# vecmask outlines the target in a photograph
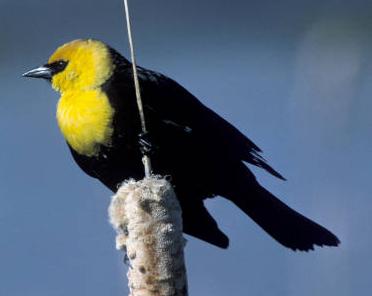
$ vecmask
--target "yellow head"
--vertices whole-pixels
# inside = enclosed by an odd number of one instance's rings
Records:
[[[54,89],[62,93],[69,91],[80,91],[94,89],[98,87],[108,80],[113,73],[115,67],[110,52],[109,47],[102,42],[97,40],[87,39],[78,39],[65,44],[58,48],[51,56],[47,64],[43,66],[27,72],[23,75],[28,77],[43,78],[50,80]]]
[[[113,74],[114,67],[108,47],[103,43],[99,41],[90,39],[84,40],[75,40],[63,45],[56,50],[49,59],[48,64],[52,64],[61,61],[68,62],[64,70],[52,76],[52,80],[51,80],[53,88],[60,92],[63,92],[69,90],[86,90],[93,89],[100,86]]]

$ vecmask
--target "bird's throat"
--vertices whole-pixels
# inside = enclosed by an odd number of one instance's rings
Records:
[[[112,124],[114,112],[106,95],[99,89],[90,90],[67,92],[62,94],[57,107],[57,118],[58,124],[63,135],[70,146],[77,152],[82,155],[89,156],[96,156],[99,152],[101,145],[108,146],[111,144],[111,139],[113,131]]]

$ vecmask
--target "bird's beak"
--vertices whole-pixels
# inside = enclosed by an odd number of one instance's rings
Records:
[[[48,65],[44,65],[26,72],[23,74],[21,75],[24,77],[41,78],[49,80],[51,79],[54,71],[53,70],[50,66],[49,68]]]

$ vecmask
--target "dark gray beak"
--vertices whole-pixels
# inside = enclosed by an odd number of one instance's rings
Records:
[[[52,76],[64,70],[67,66],[68,62],[61,60],[48,64],[46,64],[35,69],[31,70],[27,72],[22,75],[23,77],[42,78],[44,79],[51,80]]]
[[[24,77],[41,78],[49,80],[51,79],[53,74],[53,70],[47,65],[45,65],[31,70],[21,75]]]

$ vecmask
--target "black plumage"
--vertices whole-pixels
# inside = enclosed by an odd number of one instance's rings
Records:
[[[260,156],[261,150],[250,140],[232,125],[204,105],[189,92],[172,79],[153,71],[138,67],[141,90],[145,114],[149,131],[149,136],[153,149],[151,157],[154,173],[170,176],[183,210],[184,232],[225,249],[229,243],[228,239],[218,226],[203,204],[204,199],[218,195],[223,196],[235,204],[276,240],[285,246],[294,250],[310,250],[315,245],[337,246],[339,242],[336,236],[326,229],[290,208],[261,186],[244,162],[252,164],[262,168],[278,178],[285,179]],[[102,146],[98,155],[89,157],[78,154],[70,147],[74,159],[85,172],[101,181],[114,192],[122,181],[129,178],[142,179],[144,175],[138,135],[142,132],[136,103],[131,64],[117,52],[110,49],[115,66],[114,74],[102,87],[115,111],[113,122],[114,129],[111,146]]]

